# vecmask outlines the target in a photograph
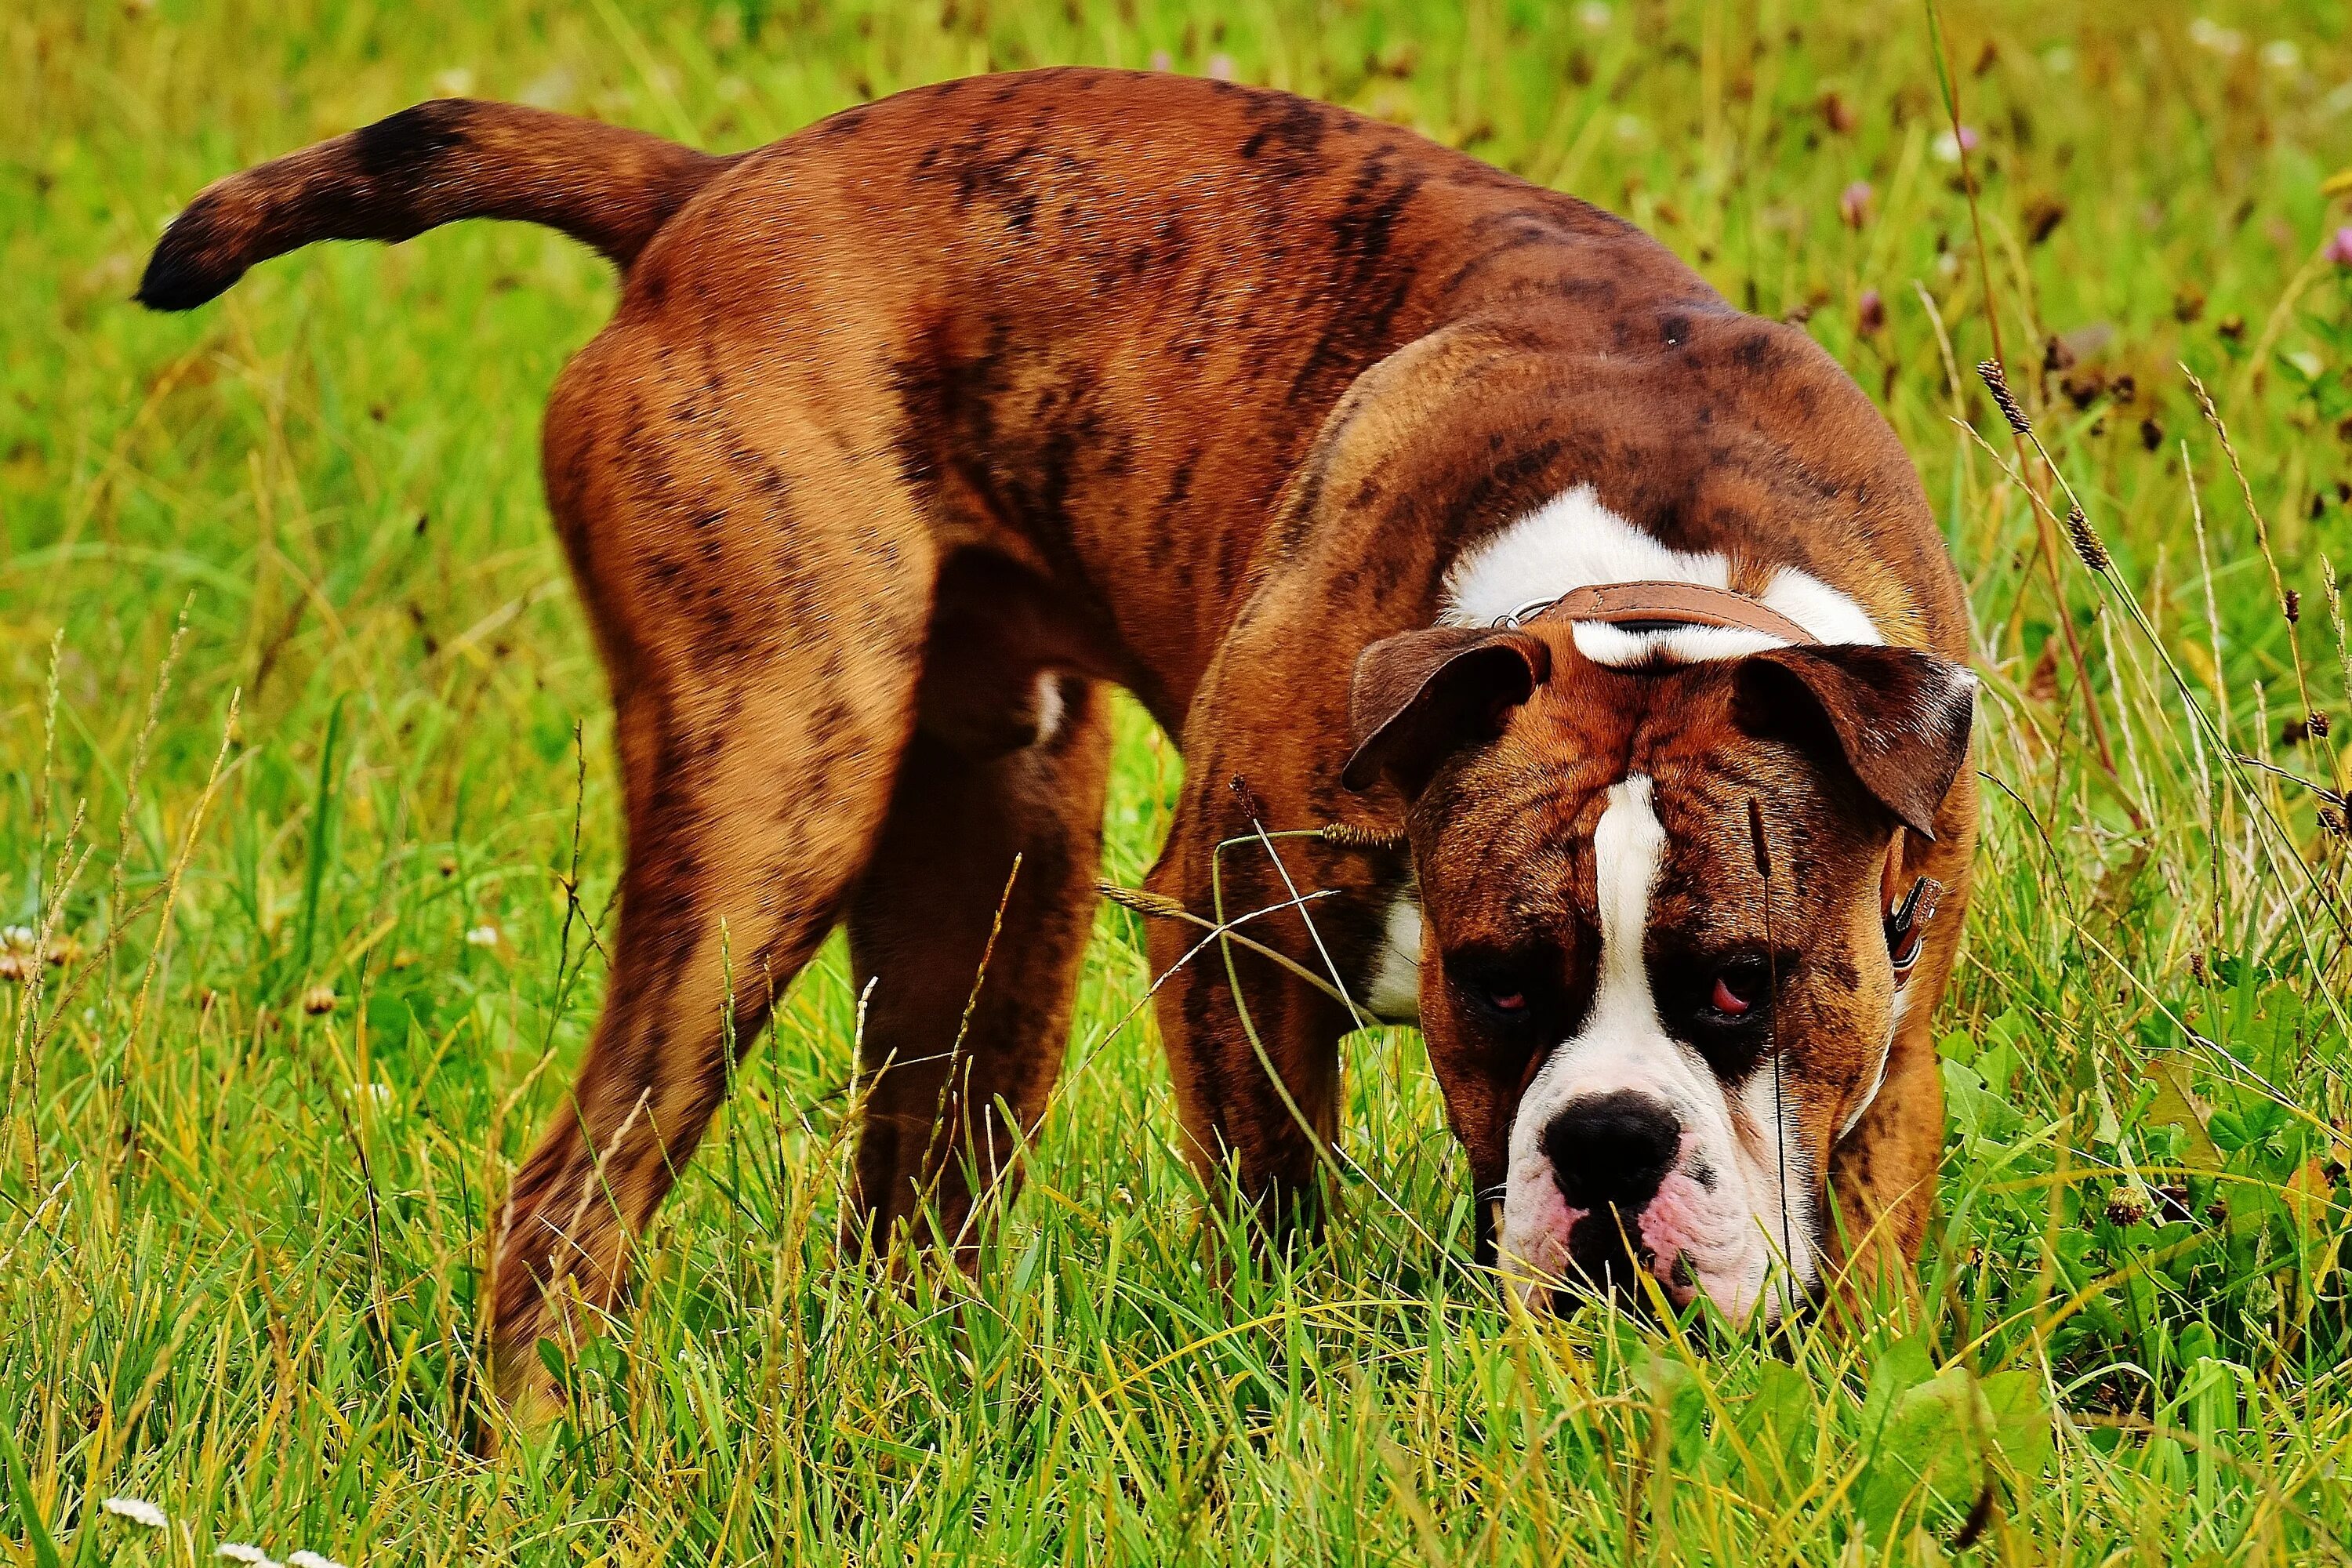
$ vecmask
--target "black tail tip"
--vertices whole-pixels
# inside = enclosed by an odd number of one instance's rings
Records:
[[[245,272],[244,265],[226,258],[201,202],[174,218],[152,253],[133,299],[147,309],[158,311],[185,311],[211,301],[233,285]]]

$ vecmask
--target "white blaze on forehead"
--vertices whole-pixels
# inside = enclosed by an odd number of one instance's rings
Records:
[[[1609,788],[1593,836],[1596,910],[1601,935],[1598,982],[1590,1012],[1578,1034],[1551,1052],[1524,1097],[1514,1126],[1513,1143],[1537,1148],[1545,1124],[1580,1093],[1640,1088],[1673,1106],[1688,1096],[1689,1049],[1667,1038],[1657,1010],[1643,951],[1651,894],[1663,869],[1668,837],[1653,805],[1653,780],[1637,773]]]
[[[1642,950],[1649,898],[1662,868],[1667,837],[1653,805],[1653,781],[1645,775],[1632,775],[1608,790],[1605,808],[1594,832],[1597,903],[1602,940],[1602,989],[1620,992],[1655,1017]]]
[[[1535,604],[1548,602],[1581,587],[1653,580],[1728,589],[1731,562],[1723,552],[1676,551],[1601,503],[1591,485],[1578,485],[1508,525],[1453,562],[1444,582],[1444,625],[1486,626]],[[1597,664],[1625,665],[1659,658],[1682,663],[1734,658],[1784,645],[1781,638],[1741,628],[1684,626],[1640,632],[1601,622],[1585,622],[1573,630],[1579,651]],[[1802,570],[1782,565],[1757,596],[1825,644],[1880,644],[1885,640],[1867,614],[1851,597]]]

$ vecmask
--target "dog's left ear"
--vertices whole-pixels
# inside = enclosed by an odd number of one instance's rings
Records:
[[[1381,639],[1364,649],[1356,661],[1350,692],[1351,753],[1340,778],[1349,790],[1360,792],[1385,776],[1394,780],[1409,799],[1417,796],[1446,757],[1497,734],[1511,710],[1525,702],[1550,674],[1549,650],[1541,641],[1521,631],[1485,627],[1436,627],[1411,631]]]
[[[1749,729],[1781,733],[1825,726],[1844,763],[1863,785],[1905,826],[1932,840],[1936,814],[1968,753],[1976,679],[1962,666],[1918,650],[1870,644],[1795,646],[1756,654],[1741,660],[1738,690],[1740,721]]]

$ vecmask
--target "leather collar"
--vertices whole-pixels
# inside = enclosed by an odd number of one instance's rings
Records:
[[[1552,600],[1531,602],[1500,619],[1498,626],[1515,626],[1540,618],[1611,624],[1635,630],[1656,630],[1685,626],[1747,630],[1798,646],[1817,640],[1802,626],[1754,597],[1727,589],[1685,582],[1639,581],[1585,585]]]

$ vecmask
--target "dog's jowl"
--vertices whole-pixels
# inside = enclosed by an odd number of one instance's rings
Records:
[[[1942,1120],[1929,1016],[1951,965],[1975,830],[1962,597],[1910,463],[1866,398],[1801,331],[1744,316],[1628,224],[1387,125],[1284,95],[1175,77],[1071,69],[946,83],[842,113],[780,143],[730,158],[510,105],[442,100],[226,180],[199,195],[159,244],[140,296],[159,310],[200,306],[257,262],[320,238],[401,239],[469,216],[542,222],[595,246],[625,272],[619,309],[554,386],[543,436],[546,489],[612,687],[627,809],[626,861],[611,991],[573,1091],[514,1183],[491,1248],[500,1385],[526,1414],[545,1397],[534,1341],[586,1328],[725,1089],[726,1057],[837,923],[871,997],[851,1240],[934,1215],[962,1246],[1058,1074],[1095,889],[1108,760],[1107,684],[1131,690],[1182,747],[1187,792],[1150,888],[1207,918],[1213,848],[1264,826],[1354,828],[1223,858],[1228,913],[1276,907],[1250,933],[1386,1015],[1418,1016],[1478,1194],[1486,1249],[1530,1303],[1573,1287],[1775,1316],[1852,1270],[1906,1268],[1928,1214]],[[1299,973],[1245,950],[1224,963],[1186,966],[1158,994],[1185,1131],[1205,1171],[1233,1169],[1273,1225],[1311,1216],[1339,1101],[1338,1043],[1357,1012]],[[1167,920],[1152,936],[1156,967],[1176,964],[1199,928]]]

